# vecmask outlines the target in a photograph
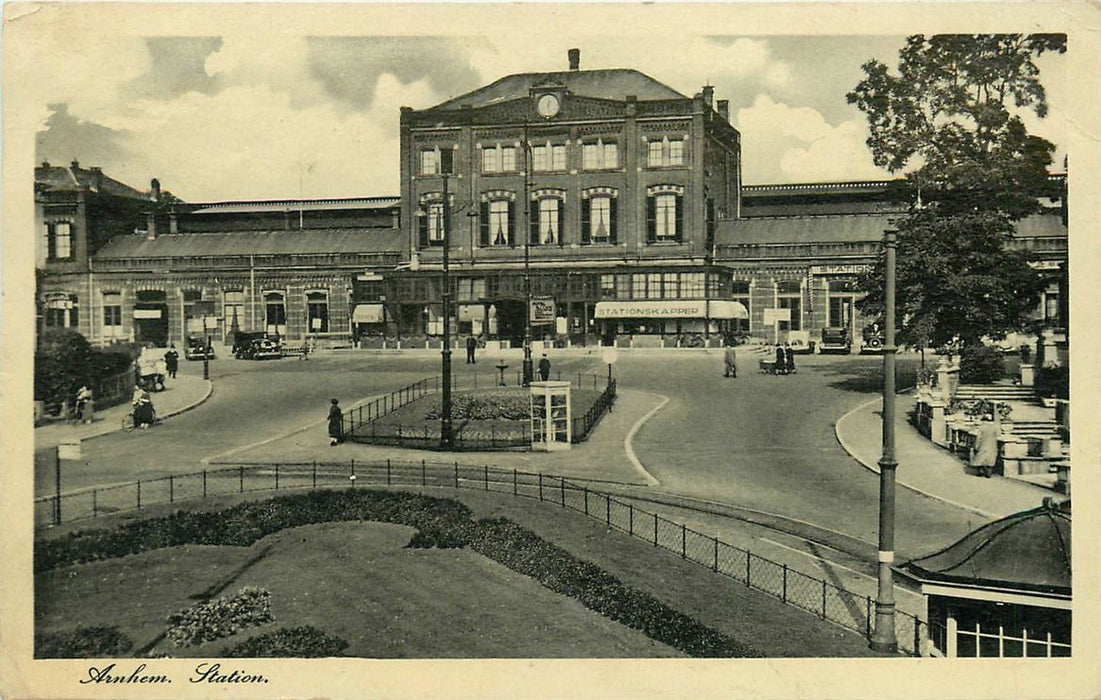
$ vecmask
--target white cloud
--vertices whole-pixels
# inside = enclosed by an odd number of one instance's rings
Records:
[[[70,31],[66,28],[59,36],[30,43],[24,42],[22,47],[26,55],[21,58],[20,82],[30,87],[40,104],[68,103],[70,112],[86,120],[95,121],[113,113],[117,108],[127,84],[147,72],[151,64],[151,57],[141,37],[113,36],[109,42],[102,36]]]

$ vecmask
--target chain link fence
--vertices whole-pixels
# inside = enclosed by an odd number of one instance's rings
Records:
[[[826,620],[870,638],[874,616],[874,602],[870,596],[852,591],[771,560],[638,507],[631,502],[560,477],[522,471],[442,462],[385,460],[368,462],[352,460],[341,462],[308,462],[241,465],[143,480],[131,483],[35,499],[35,525],[39,528],[75,521],[90,520],[115,513],[139,511],[154,505],[199,501],[216,496],[288,489],[377,486],[410,486],[470,489],[536,499],[587,515],[619,530]],[[896,636],[900,651],[919,656],[927,634],[926,621],[902,611],[895,611]]]

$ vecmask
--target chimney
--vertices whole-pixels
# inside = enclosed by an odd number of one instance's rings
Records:
[[[710,85],[705,85],[702,89],[702,96],[705,103],[710,107],[712,106],[713,102],[714,91],[714,87]]]
[[[80,165],[78,160],[74,158],[71,162],[71,169],[74,171],[79,170]]]
[[[157,235],[155,215],[152,211],[147,214],[147,228],[146,232],[148,240],[155,240]]]
[[[42,169],[48,169],[50,168],[50,164],[48,160],[44,160],[41,164]]]
[[[572,48],[568,50],[569,70],[572,71],[578,71],[580,63],[580,49],[576,48]]]
[[[174,210],[169,213],[169,233],[174,234],[178,233],[178,213]]]
[[[717,100],[717,110],[720,116],[724,121],[729,122],[729,100]]]
[[[158,179],[154,178],[151,181],[151,188],[150,199],[153,201],[160,201],[161,197],[161,189],[160,184]]]
[[[90,170],[90,186],[93,192],[98,192],[102,184],[103,176],[102,169],[99,167],[92,167]]]

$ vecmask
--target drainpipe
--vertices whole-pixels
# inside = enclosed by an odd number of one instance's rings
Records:
[[[250,295],[250,322],[251,330],[255,331],[257,327],[256,295],[255,290],[255,279],[254,256],[249,255],[249,273]]]

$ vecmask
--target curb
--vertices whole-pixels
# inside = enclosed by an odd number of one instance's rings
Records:
[[[203,396],[197,400],[183,407],[164,414],[157,417],[158,421],[172,417],[191,410],[205,402],[212,395],[213,389],[213,382],[210,380],[203,380],[206,384],[206,390]],[[121,426],[116,426],[106,431],[87,436],[80,438],[81,442],[112,434],[121,431]]]
[[[880,470],[877,464],[867,462],[858,457],[855,451],[842,435],[841,426],[849,417],[875,403],[883,399],[877,398],[861,404],[842,415],[834,424],[834,430],[835,438],[844,451],[856,462],[870,471],[878,475]],[[963,509],[988,519],[993,519],[997,516],[975,507],[957,502],[929,492],[898,479],[896,475],[896,481],[898,485],[925,497],[942,502],[949,505]],[[898,393],[908,393],[911,389],[906,389]]]

